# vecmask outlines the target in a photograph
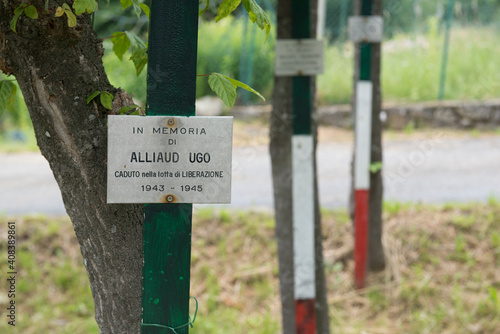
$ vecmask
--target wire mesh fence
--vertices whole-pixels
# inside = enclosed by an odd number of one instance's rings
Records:
[[[500,0],[383,0],[384,31],[382,69],[382,86],[384,98],[390,101],[408,102],[440,99],[473,100],[497,98],[495,87],[500,83],[500,63],[496,61],[495,54],[500,51],[495,45],[500,43]],[[323,13],[324,21],[319,23],[318,31],[322,31],[326,46],[325,50],[326,54],[325,74],[318,77],[319,103],[324,104],[349,103],[352,87],[353,48],[348,38],[347,24],[349,17],[353,15],[353,0],[319,0],[319,11]],[[260,82],[262,73],[253,73],[256,62],[252,60],[261,49],[271,50],[264,46],[251,43],[255,32],[251,27],[243,32],[239,70],[234,71],[239,78],[262,89],[270,96],[272,85],[265,85]],[[260,2],[275,20],[274,2],[269,0]],[[248,95],[243,94],[239,102],[245,104],[256,102]],[[272,47],[274,43],[273,36],[268,43]],[[240,20],[247,20],[244,14]]]
[[[493,0],[391,0],[383,0],[384,35],[385,39],[389,39],[395,35],[400,34],[405,34],[412,35],[424,33],[429,29],[429,25],[436,20],[441,28],[444,26],[446,19],[446,11],[448,6],[452,5],[452,20],[455,26],[465,27],[470,26],[499,26],[500,11],[499,10],[500,1]],[[329,42],[345,41],[347,37],[346,23],[349,16],[353,15],[353,0],[325,0],[323,9],[326,13],[325,26],[325,36]]]

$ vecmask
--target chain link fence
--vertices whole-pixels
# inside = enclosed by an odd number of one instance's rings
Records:
[[[456,100],[485,100],[498,97],[495,87],[500,83],[500,64],[494,55],[500,52],[500,22],[500,21],[500,0],[383,0],[384,33],[382,63],[382,88],[385,101],[411,102],[441,99]],[[318,77],[319,104],[336,104],[349,102],[352,89],[352,82],[348,82],[352,76],[353,60],[352,43],[348,40],[347,21],[353,14],[354,0],[317,0],[324,18],[323,28],[319,27],[318,31],[322,31],[325,42],[325,74]],[[255,73],[256,57],[263,49],[271,53],[274,46],[273,35],[268,41],[266,46],[254,44],[255,28],[250,27],[242,34],[239,69],[232,71],[237,77],[258,89],[263,89],[267,97],[272,95],[272,84],[264,84],[262,73]],[[276,26],[275,0],[263,0],[259,3],[269,12]],[[239,100],[239,104],[251,104],[259,101],[244,92]],[[246,22],[247,18],[246,13],[241,13],[239,20]]]
[[[397,34],[405,34],[414,35],[424,33],[428,30],[433,21],[437,21],[442,29],[445,24],[447,7],[451,4],[453,9],[452,18],[453,24],[458,27],[477,26],[493,26],[500,27],[500,1],[495,0],[383,0],[384,36],[388,40]],[[342,42],[347,39],[346,24],[349,16],[353,15],[353,0],[325,0],[325,36],[330,43]]]

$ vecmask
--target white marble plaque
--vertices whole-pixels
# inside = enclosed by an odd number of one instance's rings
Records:
[[[348,24],[349,39],[356,43],[378,43],[382,41],[383,33],[383,18],[380,16],[352,16],[354,17],[349,17]]]
[[[323,41],[314,39],[282,39],[276,41],[275,58],[275,76],[311,76],[323,73],[324,69]]]
[[[231,173],[233,117],[190,117],[168,116],[125,116],[109,115],[108,120],[108,156],[107,203],[196,203],[200,204],[231,203]]]

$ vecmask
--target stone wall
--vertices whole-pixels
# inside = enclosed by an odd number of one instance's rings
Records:
[[[383,106],[383,110],[381,114],[381,118],[384,123],[386,128],[395,129],[402,129],[409,125],[415,127],[438,127],[461,128],[495,129],[500,127],[500,98],[499,100],[479,101],[475,102],[449,101],[430,102],[411,104],[388,104]],[[346,128],[351,127],[352,124],[351,105],[342,105],[340,106],[319,107],[319,120],[322,124],[338,126]]]
[[[402,129],[408,126],[416,128],[423,127],[438,127],[459,128],[496,129],[500,127],[500,99],[497,100],[464,102],[460,101],[443,101],[408,104],[387,104],[383,106],[383,110],[381,114],[381,118],[386,128],[395,129]],[[348,128],[352,127],[351,105],[335,105],[331,106],[318,107],[318,116],[320,124]],[[270,105],[261,106],[235,107],[228,114],[233,115],[237,118],[243,119],[254,118],[258,117],[268,119],[271,109]]]

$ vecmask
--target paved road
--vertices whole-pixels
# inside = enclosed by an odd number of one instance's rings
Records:
[[[485,201],[493,194],[500,198],[500,137],[450,139],[437,136],[414,141],[390,141],[384,144],[384,171],[385,199],[392,200],[431,203]],[[0,213],[13,214],[39,213],[54,214],[64,214],[65,212],[59,190],[47,162],[40,154],[30,153],[21,154],[0,154]],[[233,167],[232,208],[255,208],[272,209],[273,202],[270,159],[267,146],[235,147],[233,153]],[[320,143],[318,150],[318,163],[320,196],[321,206],[334,208],[346,206],[350,179],[349,170],[352,147],[351,143]]]

